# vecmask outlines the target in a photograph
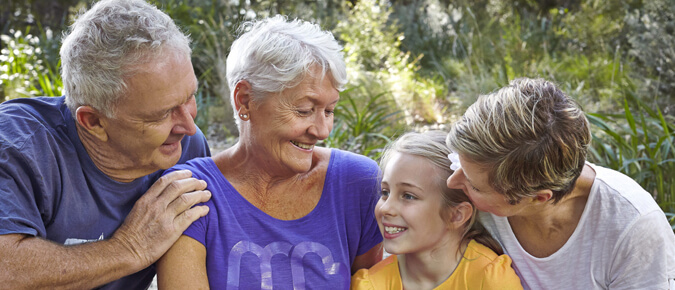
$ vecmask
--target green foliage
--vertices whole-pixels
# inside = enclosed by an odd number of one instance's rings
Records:
[[[636,180],[642,187],[652,194],[662,208],[668,212],[675,212],[675,118],[663,115],[660,109],[653,110],[636,96],[632,91],[628,91],[624,103],[624,114],[598,114],[590,113],[586,115],[594,126],[593,143],[590,152],[590,160],[620,171]]]
[[[626,36],[629,47],[628,54],[636,58],[645,75],[651,76],[645,90],[641,93],[647,96],[661,96],[657,104],[663,107],[665,112],[675,116],[675,6],[672,0],[653,0],[644,2],[644,9],[635,9],[627,12],[626,21]]]
[[[350,82],[354,85],[363,85],[369,87],[380,87],[389,92],[396,104],[404,113],[406,122],[410,124],[415,121],[430,122],[444,122],[443,111],[437,106],[438,98],[438,92],[443,90],[434,79],[419,79],[416,73],[418,69],[417,60],[410,57],[410,53],[405,53],[400,50],[401,41],[404,37],[398,30],[397,24],[388,22],[392,9],[386,0],[364,0],[358,2],[352,9],[346,20],[337,25],[335,32],[344,43],[344,48]]]
[[[39,36],[30,35],[30,27],[27,27],[25,34],[20,31],[9,30],[10,35],[1,35],[0,38],[4,47],[0,51],[0,97],[3,101],[16,98],[24,97],[47,96],[60,96],[63,86],[57,68],[58,64],[50,64],[43,55],[43,51],[41,47],[40,39],[50,40],[49,32],[44,32]]]
[[[367,91],[367,88],[360,86],[342,92],[340,101],[335,110],[335,116],[334,127],[327,139],[323,141],[324,145],[328,147],[337,148],[365,155],[377,161],[382,152],[382,148],[390,141],[391,136],[396,135],[397,126],[391,126],[398,122],[400,111],[394,111],[393,107],[390,100],[386,98],[386,93],[373,94]],[[359,100],[365,100],[365,104],[361,104]]]

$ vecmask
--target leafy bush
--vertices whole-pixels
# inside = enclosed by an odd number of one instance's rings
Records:
[[[400,112],[394,109],[390,100],[386,98],[386,93],[374,94],[368,91],[366,87],[360,86],[342,92],[340,101],[335,110],[335,116],[334,127],[327,139],[322,142],[328,147],[337,148],[365,155],[376,160],[380,157],[383,147],[392,140],[393,136],[398,134],[396,125],[400,118]],[[360,104],[357,100],[365,100],[365,104]]]
[[[20,31],[9,30],[10,35],[1,35],[0,38],[4,46],[0,52],[0,96],[3,101],[16,98],[24,97],[47,96],[60,96],[63,86],[57,68],[58,64],[51,64],[46,61],[41,44],[40,39],[51,40],[51,31],[43,32],[40,37],[30,34],[30,27],[28,27],[25,34]]]
[[[438,96],[443,89],[434,79],[420,79],[416,73],[418,69],[417,60],[410,57],[410,53],[404,53],[399,49],[403,35],[398,32],[398,27],[395,22],[388,22],[392,9],[388,2],[384,0],[364,0],[358,2],[352,9],[346,20],[338,24],[335,33],[343,41],[350,83],[354,85],[363,85],[369,87],[381,87],[383,91],[388,91],[396,104],[402,111],[408,124],[418,121],[427,122],[444,122],[444,115],[437,103],[443,99]]]
[[[647,79],[646,86],[640,93],[646,97],[654,96],[657,106],[662,106],[664,113],[675,116],[675,68],[675,7],[672,0],[655,0],[651,1],[645,1],[643,9],[628,10],[626,18],[626,29],[627,41],[630,46],[628,54],[636,59],[645,74],[652,77]]]

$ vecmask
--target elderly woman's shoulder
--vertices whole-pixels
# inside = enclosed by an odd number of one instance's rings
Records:
[[[339,162],[341,164],[347,164],[351,166],[363,166],[367,168],[373,167],[377,167],[377,163],[373,160],[363,155],[343,150],[339,149],[331,148],[333,149],[328,149],[330,155],[331,161]]]

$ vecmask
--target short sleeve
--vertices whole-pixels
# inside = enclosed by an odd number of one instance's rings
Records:
[[[0,146],[0,235],[5,234],[13,234],[18,233],[32,235],[39,235],[46,236],[46,231],[41,216],[39,205],[41,202],[33,192],[39,192],[42,185],[31,177],[39,175],[33,171],[35,163],[27,159],[13,147]]]
[[[518,290],[523,289],[520,280],[511,265],[512,261],[510,257],[506,255],[501,255],[485,267],[484,277],[481,289],[491,290],[489,289],[512,290]]]
[[[209,213],[193,222],[184,232],[183,234],[192,238],[204,245],[206,245],[206,240],[207,228],[208,220],[214,211],[210,210]],[[166,170],[162,175],[165,175],[171,172],[182,170],[186,169],[192,171],[193,175],[192,177],[199,179],[204,179],[201,175],[199,170],[193,167],[188,164],[179,164]],[[214,208],[212,204],[212,200],[211,199],[205,203],[201,203],[197,205],[207,205],[210,209]],[[207,190],[211,190],[209,187],[207,181]]]
[[[362,269],[360,270],[359,270],[352,276],[350,289],[355,290],[374,290],[374,287],[370,279],[369,274],[369,270],[367,269]]]
[[[379,178],[379,168],[375,162],[364,156],[358,156],[358,162],[360,170],[352,172],[359,174],[351,177],[359,181],[355,188],[360,191],[358,196],[361,200],[361,207],[360,212],[361,233],[359,246],[357,252],[357,256],[366,253],[383,240],[378,227],[377,221],[374,215],[374,210],[379,198],[380,185]]]
[[[619,241],[613,252],[614,259],[611,264],[609,278],[611,282],[608,287],[612,289],[668,289],[669,285],[668,279],[675,277],[675,236],[663,213],[659,210],[655,210],[639,218]]]

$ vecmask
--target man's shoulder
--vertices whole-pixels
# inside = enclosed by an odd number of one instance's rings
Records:
[[[67,113],[67,109],[63,103],[63,97],[41,97],[37,98],[27,98],[10,100],[0,104],[0,121],[3,125],[0,129],[0,141],[3,146],[20,145],[33,135],[46,132],[52,132],[60,128],[64,128],[68,125],[67,118],[64,114]]]

